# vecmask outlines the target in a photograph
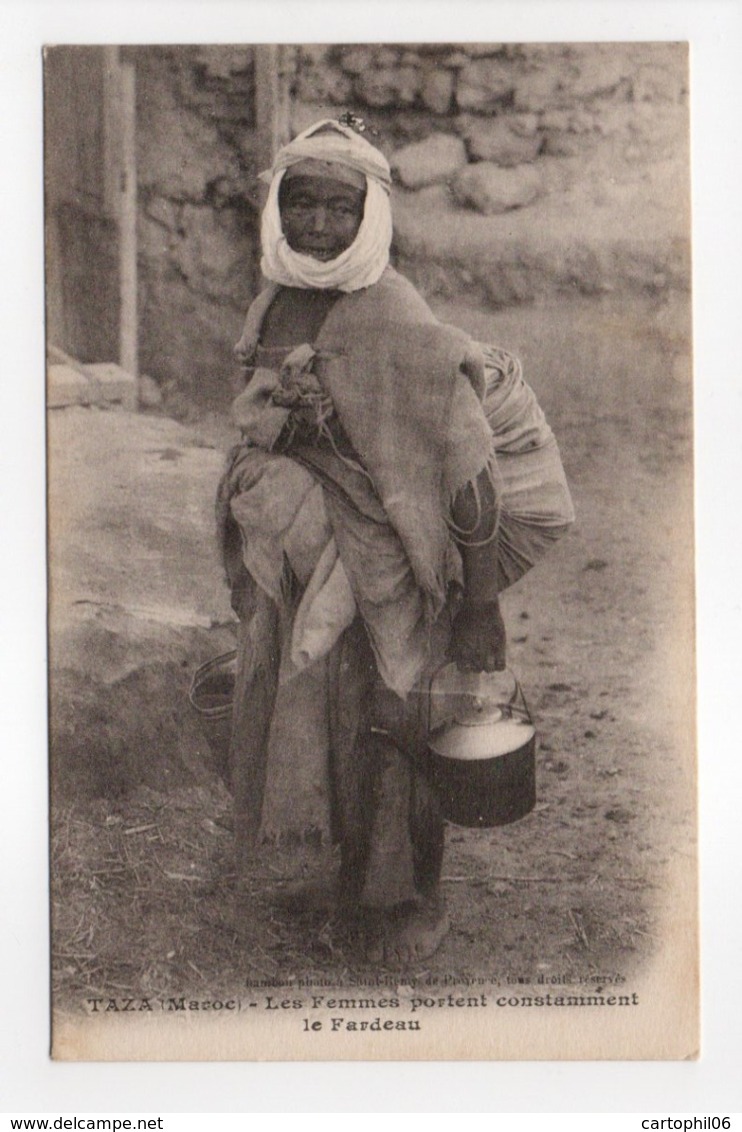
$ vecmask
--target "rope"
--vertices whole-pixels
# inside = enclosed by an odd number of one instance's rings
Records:
[[[274,402],[290,408],[291,412],[287,424],[288,430],[285,438],[288,445],[293,441],[300,426],[301,420],[297,415],[297,411],[308,410],[314,419],[306,422],[315,429],[317,440],[324,439],[329,445],[338,460],[353,471],[362,475],[374,486],[372,477],[360,463],[344,455],[338,447],[330,423],[335,417],[335,408],[330,395],[320,388],[313,389],[306,386],[302,388],[295,386],[276,391],[273,397]],[[306,376],[306,370],[302,376]]]
[[[486,472],[487,480],[492,490],[496,503],[493,530],[482,539],[470,541],[470,537],[478,532],[483,518],[482,499],[479,483],[479,477],[468,482],[467,486],[473,491],[476,511],[476,521],[471,528],[460,527],[450,515],[447,520],[447,524],[457,541],[467,548],[477,549],[490,545],[498,537],[500,522],[501,508],[497,498],[497,491],[492,463],[490,460],[483,470]]]

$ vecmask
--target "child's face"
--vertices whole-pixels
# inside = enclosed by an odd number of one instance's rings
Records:
[[[363,218],[365,193],[345,183],[320,177],[295,175],[282,183],[279,199],[279,205],[283,232],[292,250],[324,262],[334,259],[349,247],[355,239]]]

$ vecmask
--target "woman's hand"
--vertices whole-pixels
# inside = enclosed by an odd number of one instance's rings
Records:
[[[472,603],[466,602],[455,616],[448,651],[449,657],[464,671],[502,671],[506,665],[506,632],[498,601]]]

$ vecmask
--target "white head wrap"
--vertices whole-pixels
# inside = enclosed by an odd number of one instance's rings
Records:
[[[262,218],[261,235],[262,251],[261,270],[266,278],[281,285],[314,289],[334,289],[349,292],[367,287],[378,281],[388,263],[392,232],[392,222],[389,195],[391,178],[389,166],[382,153],[351,128],[330,118],[316,123],[279,151],[271,170],[259,176],[264,180],[270,180],[269,194]],[[308,159],[342,165],[365,175],[366,193],[363,218],[354,243],[334,259],[324,262],[291,250],[283,234],[279,206],[279,189],[286,169]],[[332,132],[316,133],[324,127],[332,127]]]

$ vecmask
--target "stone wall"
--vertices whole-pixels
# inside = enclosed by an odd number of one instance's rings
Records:
[[[374,129],[394,169],[395,262],[430,298],[460,296],[496,307],[576,290],[586,294],[629,287],[655,292],[688,285],[687,50],[684,44],[615,44],[316,45],[283,48],[289,95],[289,135],[320,118],[354,110]],[[258,214],[253,50],[249,47],[140,48],[133,51],[137,66],[141,300],[141,366],[165,388],[175,409],[179,397],[215,406],[226,404],[234,368],[231,349],[246,304],[256,288]]]
[[[603,44],[517,44],[313,46],[296,50],[292,131],[349,107],[374,128],[394,170],[395,262],[430,298],[460,296],[497,307],[565,292],[594,293],[629,288],[653,292],[689,285],[689,217],[687,45],[668,43]]]
[[[627,146],[635,144],[626,156],[641,159],[646,144],[672,146],[678,114],[687,93],[687,50],[684,44],[660,43],[597,44],[334,45],[301,47],[296,50],[292,130],[306,127],[321,111],[354,108],[379,130],[388,153],[441,132],[462,139],[469,162],[493,161],[509,167],[545,156],[580,156],[593,152],[605,139],[621,137]]]

